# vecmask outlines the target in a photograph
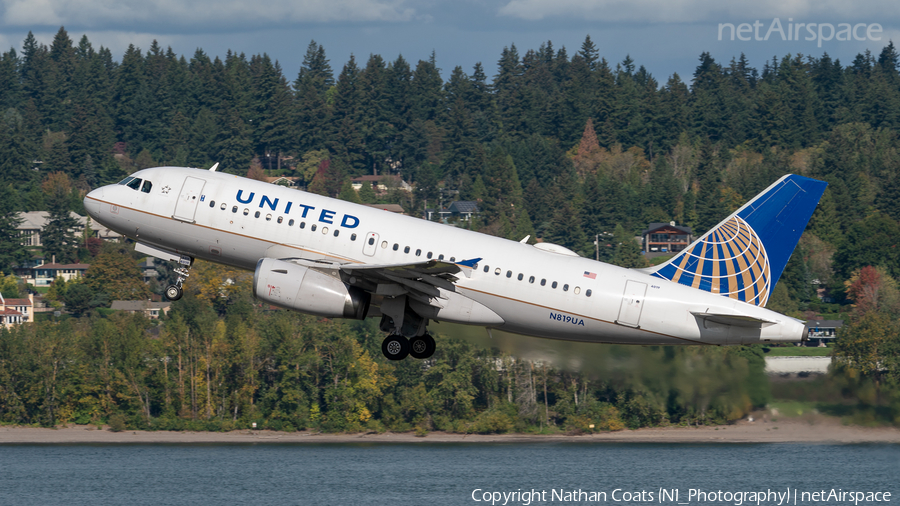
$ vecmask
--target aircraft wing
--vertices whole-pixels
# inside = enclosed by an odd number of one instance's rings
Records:
[[[290,261],[313,269],[324,270],[339,270],[344,280],[352,285],[360,287],[374,294],[389,297],[405,295],[426,305],[437,307],[441,307],[436,299],[444,299],[439,289],[454,292],[458,274],[469,276],[480,258],[457,262],[438,260],[427,260],[418,262],[391,264],[360,264],[328,262],[298,258],[286,258],[281,260]]]

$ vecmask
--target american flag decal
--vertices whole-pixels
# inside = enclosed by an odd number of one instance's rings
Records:
[[[590,272],[588,271],[584,271],[584,277],[591,279],[596,279],[596,273]]]

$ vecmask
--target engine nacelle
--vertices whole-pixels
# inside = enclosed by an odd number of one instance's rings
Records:
[[[323,317],[337,318],[365,319],[371,298],[369,293],[359,288],[348,286],[339,279],[293,263],[270,258],[264,258],[258,261],[254,275],[253,292],[255,297],[265,302],[281,307]]]

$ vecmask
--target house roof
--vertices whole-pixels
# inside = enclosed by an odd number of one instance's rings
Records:
[[[365,204],[366,206],[374,208],[401,214],[405,213],[401,205],[395,204]]]
[[[692,227],[673,225],[669,223],[650,223],[647,229],[642,232],[642,235],[648,234],[662,228],[673,228],[687,234],[692,234]]]
[[[0,309],[0,315],[5,316],[20,316],[24,314],[14,309],[5,308],[7,309]]]
[[[57,269],[55,270],[63,269],[86,270],[90,267],[90,264],[77,263],[73,264],[48,263],[34,268],[37,269]]]
[[[476,201],[455,201],[450,204],[448,208],[451,212],[464,213],[475,213],[480,212]]]
[[[32,301],[28,299],[17,299],[5,298],[5,306],[32,306]]]
[[[147,300],[127,301],[117,300],[112,302],[111,306],[111,310],[137,311],[141,311],[153,309],[165,309],[171,306],[171,302],[154,302]]]
[[[385,179],[394,180],[402,180],[399,175],[366,175],[352,178],[351,181],[360,183],[368,181],[374,183],[378,182]]]
[[[18,217],[23,221],[15,228],[18,230],[43,230],[43,229],[49,221],[50,212],[44,211],[32,211],[28,212],[22,212],[18,213]],[[87,218],[72,211],[70,211],[70,216],[73,218],[83,227],[87,224]]]
[[[843,325],[843,320],[809,320],[805,323],[807,328],[841,328]]]

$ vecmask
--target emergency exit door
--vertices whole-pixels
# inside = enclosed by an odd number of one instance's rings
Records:
[[[626,282],[626,286],[621,303],[619,315],[616,323],[627,326],[638,328],[647,287],[646,283],[630,280]]]
[[[201,197],[203,188],[205,184],[205,180],[192,177],[186,177],[177,202],[173,218],[183,221],[190,222],[194,222],[195,213]]]

